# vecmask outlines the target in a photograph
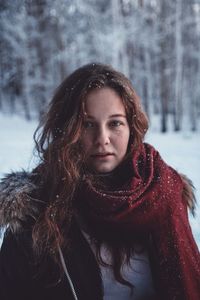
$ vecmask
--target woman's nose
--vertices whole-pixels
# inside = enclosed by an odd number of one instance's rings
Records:
[[[96,133],[96,138],[95,143],[98,145],[104,145],[109,144],[110,140],[109,133],[108,129],[107,131],[106,128],[99,128]]]

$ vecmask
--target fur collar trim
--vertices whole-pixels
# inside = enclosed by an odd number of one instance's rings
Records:
[[[35,175],[34,173],[30,173],[23,171],[15,173],[14,172],[5,176],[0,183],[0,227],[4,227],[9,226],[12,231],[18,231],[22,224],[30,219],[36,219],[39,213],[38,208],[38,200],[33,196],[38,188],[35,183],[33,179]]]
[[[195,188],[192,182],[186,175],[182,174],[180,174],[181,178],[183,182],[183,199],[186,203],[186,204],[193,216],[195,216],[196,201],[195,192],[194,194]]]

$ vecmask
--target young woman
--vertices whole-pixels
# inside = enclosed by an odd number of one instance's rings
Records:
[[[164,162],[157,151],[149,144],[143,143],[143,139],[148,127],[148,121],[130,81],[122,74],[108,66],[100,64],[90,64],[80,68],[66,78],[57,90],[48,110],[35,134],[36,147],[41,159],[40,163],[30,174],[24,171],[7,175],[1,182],[0,191],[0,224],[7,228],[0,254],[0,299],[5,300],[18,299],[67,300],[130,299],[181,299],[200,300],[200,261],[198,249],[193,238],[188,220],[187,209],[194,210],[194,198],[191,184],[184,176],[179,174]]]

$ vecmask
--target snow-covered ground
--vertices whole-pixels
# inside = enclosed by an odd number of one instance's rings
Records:
[[[165,161],[181,173],[185,173],[193,182],[196,189],[196,195],[198,204],[196,212],[196,217],[195,219],[190,216],[190,221],[195,238],[200,249],[200,178],[199,174],[200,168],[200,133],[183,132],[179,133],[169,132],[171,133],[163,134],[159,133],[158,130],[152,129],[147,135],[146,140],[159,150]],[[37,159],[33,157],[33,133],[37,126],[37,122],[27,122],[16,116],[13,117],[0,115],[0,178],[6,173],[19,170],[23,168],[31,170],[31,168],[36,164]]]

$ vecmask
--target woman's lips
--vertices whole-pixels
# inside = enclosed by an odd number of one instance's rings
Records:
[[[91,155],[91,157],[96,158],[105,158],[115,155],[112,153],[99,153]]]

